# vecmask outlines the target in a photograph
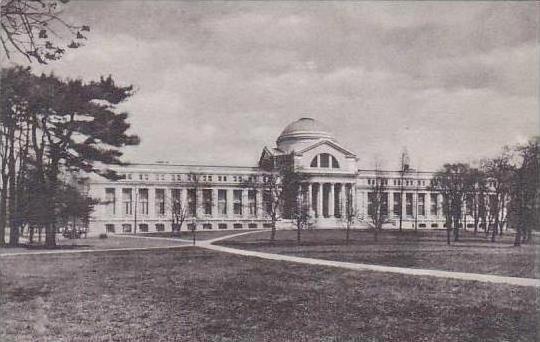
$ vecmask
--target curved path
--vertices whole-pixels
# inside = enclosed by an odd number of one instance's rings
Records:
[[[432,277],[473,281],[504,284],[521,286],[540,287],[540,279],[512,277],[486,274],[445,271],[440,270],[396,267],[390,266],[345,262],[328,260],[284,255],[278,254],[244,250],[222,246],[215,245],[212,243],[219,241],[246,234],[253,232],[245,232],[199,242],[197,246],[211,250],[239,255],[245,256],[256,257],[265,259],[283,261],[314,265],[326,266],[340,268],[359,271],[371,271],[393,273],[418,276],[428,276]]]

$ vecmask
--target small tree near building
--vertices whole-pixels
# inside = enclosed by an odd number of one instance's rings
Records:
[[[372,222],[372,226],[374,234],[375,241],[377,241],[379,232],[382,230],[383,224],[388,222],[388,203],[387,182],[388,180],[382,176],[381,172],[377,168],[375,178],[371,179],[370,190],[368,194],[368,214]]]

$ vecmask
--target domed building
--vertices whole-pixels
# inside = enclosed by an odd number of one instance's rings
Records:
[[[354,212],[356,228],[369,227],[371,212],[373,208],[373,190],[377,179],[383,182],[385,190],[381,200],[387,226],[396,227],[398,221],[402,221],[405,228],[442,228],[443,220],[440,194],[431,192],[428,187],[432,174],[427,172],[410,171],[405,174],[397,171],[358,170],[356,154],[342,145],[328,127],[314,118],[303,117],[287,125],[278,137],[274,147],[264,147],[256,167],[185,165],[163,163],[149,164],[133,164],[115,169],[124,179],[114,181],[93,177],[89,184],[89,195],[101,200],[90,220],[90,234],[109,233],[130,233],[195,229],[208,230],[269,228],[271,224],[265,187],[262,185],[268,175],[278,175],[285,166],[302,176],[302,201],[306,206],[310,224],[315,227],[334,228],[345,227],[344,217],[347,207]],[[280,228],[292,227],[292,223],[285,207],[280,217]],[[183,215],[186,220],[178,220]]]

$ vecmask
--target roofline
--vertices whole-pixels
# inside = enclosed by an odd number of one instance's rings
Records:
[[[169,166],[178,167],[176,166],[193,167],[209,167],[230,168],[253,169],[258,169],[258,167],[256,166],[244,166],[222,165],[215,165],[193,164],[182,164],[160,163],[129,163],[129,162],[125,165],[118,165],[117,167],[123,168],[121,167],[138,166],[157,166],[155,167]]]
[[[358,172],[391,172],[400,173],[403,171],[399,170],[386,170],[366,169],[358,169]],[[419,173],[424,174],[432,174],[438,172],[436,171],[426,171],[408,170],[410,171],[406,171],[405,174],[415,174]]]

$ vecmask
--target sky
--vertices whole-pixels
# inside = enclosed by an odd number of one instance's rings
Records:
[[[154,162],[162,159],[170,162],[222,165],[255,165],[264,146],[272,146],[286,124],[303,117],[312,117],[326,124],[341,144],[357,154],[360,168],[371,168],[377,159],[386,169],[398,168],[401,151],[407,149],[413,167],[433,171],[446,162],[464,161],[469,162],[494,155],[505,145],[522,142],[539,132],[539,56],[538,39],[540,4],[533,2],[197,2],[131,1],[72,1],[64,7],[64,18],[69,22],[89,25],[91,29],[85,47],[69,51],[60,61],[43,66],[33,65],[35,72],[53,72],[63,77],[91,80],[110,73],[118,84],[135,86],[136,94],[118,108],[130,113],[131,131],[141,137],[141,145],[125,149],[125,160],[132,162]]]

